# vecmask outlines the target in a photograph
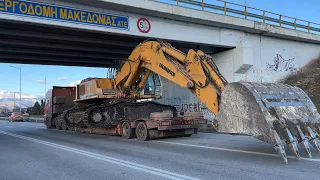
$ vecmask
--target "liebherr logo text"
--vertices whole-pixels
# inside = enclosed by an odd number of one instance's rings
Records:
[[[159,67],[161,68],[167,72],[174,77],[175,77],[175,73],[171,70],[162,64],[160,62]]]

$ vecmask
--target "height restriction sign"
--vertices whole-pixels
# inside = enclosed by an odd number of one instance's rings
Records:
[[[145,18],[140,18],[137,22],[137,26],[140,32],[144,33],[148,33],[150,31],[151,27],[151,25],[149,21]]]

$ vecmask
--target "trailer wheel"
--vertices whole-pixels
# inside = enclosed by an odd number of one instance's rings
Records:
[[[122,137],[127,138],[125,139],[130,139],[134,137],[134,129],[131,128],[129,123],[128,122],[124,122],[123,124],[122,122],[121,129],[121,133]]]
[[[139,122],[137,126],[135,131],[136,135],[139,140],[145,141],[149,140],[150,136],[149,138],[149,134],[146,124],[143,122]]]

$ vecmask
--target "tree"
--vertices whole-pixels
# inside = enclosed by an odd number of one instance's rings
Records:
[[[34,115],[40,115],[41,113],[41,107],[38,101],[36,102],[35,102],[34,106],[32,108],[31,114]]]
[[[32,114],[32,108],[34,107],[28,107],[26,113],[31,114]]]
[[[44,114],[44,109],[46,104],[45,101],[41,101],[41,109],[40,113],[43,114]]]

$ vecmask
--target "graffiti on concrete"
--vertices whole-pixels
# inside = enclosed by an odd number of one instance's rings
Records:
[[[177,105],[173,105],[177,110],[179,112],[200,112],[206,117],[210,116],[209,117],[213,115],[207,108],[206,106],[199,102],[195,103],[184,103]]]
[[[297,71],[297,67],[296,69],[294,62],[295,58],[293,58],[285,60],[280,54],[276,54],[276,55],[273,60],[273,63],[267,63],[267,70],[272,71],[288,71],[292,72]]]
[[[171,105],[175,107],[179,113],[179,114],[183,112],[201,112],[207,120],[212,120],[214,115],[211,112],[205,105],[197,100],[192,95],[188,96],[187,95],[183,96],[183,95],[179,97],[167,97],[160,100],[158,100],[158,102]]]
[[[179,105],[174,105],[179,112],[202,112],[202,110],[200,106],[201,106],[200,103],[183,103]]]

